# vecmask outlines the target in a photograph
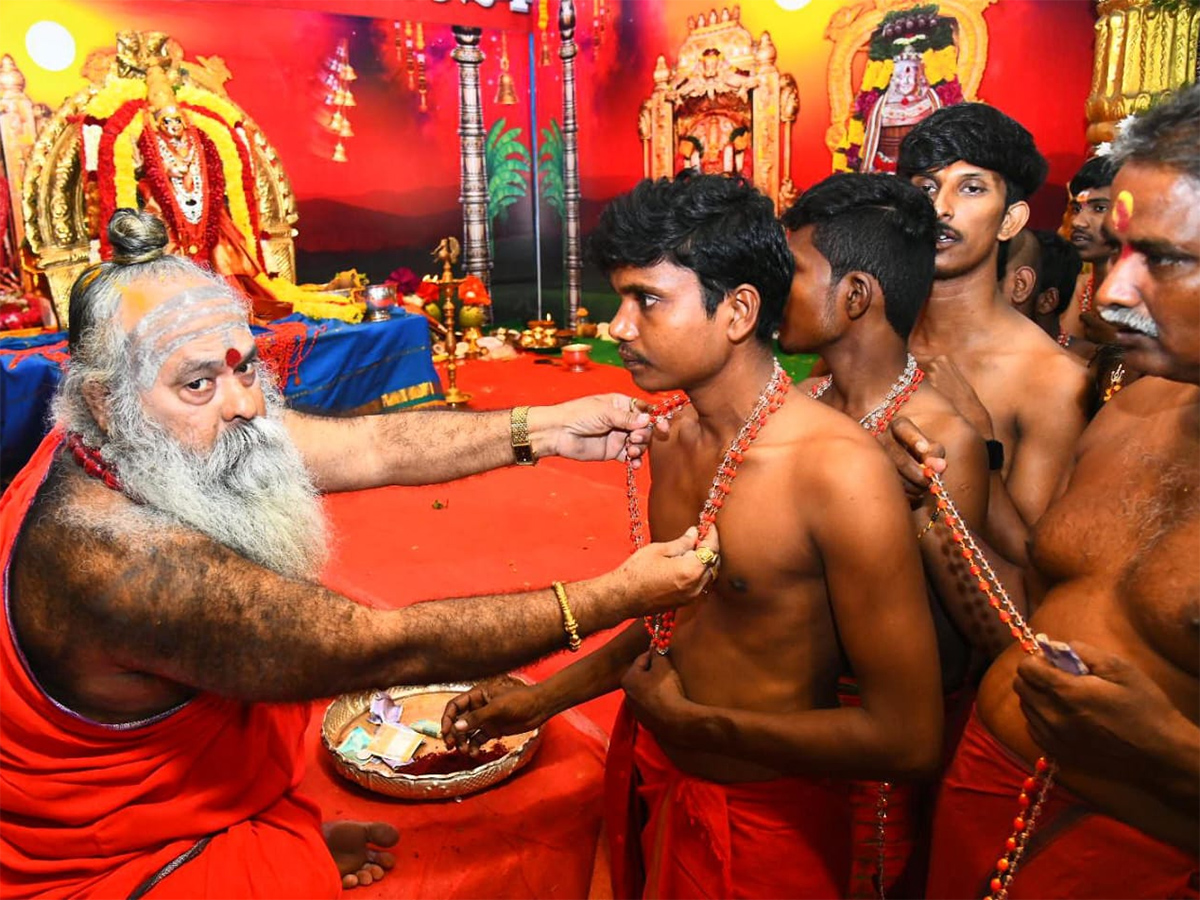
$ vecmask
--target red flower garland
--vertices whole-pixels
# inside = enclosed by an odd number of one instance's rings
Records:
[[[214,214],[213,203],[224,203],[225,183],[220,157],[213,142],[199,130],[194,131],[199,146],[204,192],[201,217],[202,229],[198,236],[184,217],[168,178],[154,129],[144,129],[138,144],[144,159],[144,177],[177,242],[177,252],[203,264],[210,263],[212,250],[218,242],[218,216]],[[196,248],[194,253],[189,249],[193,244]]]
[[[193,104],[183,104],[184,108],[196,114],[203,115],[215,121],[230,131],[232,140],[237,150],[241,166],[241,175],[243,190],[250,219],[251,229],[256,238],[261,238],[263,233],[258,205],[256,201],[256,187],[253,174],[254,170],[249,149],[236,133],[236,123],[230,123],[212,110]],[[257,261],[265,271],[266,267],[261,245],[257,239],[253,248]]]
[[[117,138],[147,104],[144,100],[132,100],[122,105],[104,124],[98,149],[96,177],[100,201],[100,225],[99,229],[100,255],[103,260],[111,259],[112,250],[107,233],[107,225],[116,209],[114,145]]]

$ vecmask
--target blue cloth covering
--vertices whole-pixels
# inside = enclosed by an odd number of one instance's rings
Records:
[[[374,403],[387,410],[426,405],[442,401],[442,390],[432,363],[427,319],[396,310],[388,320],[351,325],[337,320],[314,321],[295,314],[280,322],[305,322],[308,347],[295,374],[283,386],[288,405],[300,411],[330,415],[346,415]],[[23,466],[49,428],[49,405],[62,374],[60,363],[66,356],[66,334],[60,331],[22,338],[0,338],[0,477],[11,478]],[[256,339],[270,330],[254,327]]]

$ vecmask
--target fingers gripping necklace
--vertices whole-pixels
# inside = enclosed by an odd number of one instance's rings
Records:
[[[937,499],[937,507],[972,575],[977,579],[977,587],[1026,653],[1033,654],[1040,652],[1035,636],[1012,601],[964,523],[955,505],[948,495],[940,478],[931,468],[927,467],[922,472],[930,482],[930,490]],[[1012,823],[1012,834],[1006,839],[1004,850],[994,866],[986,900],[1007,900],[1009,886],[1023,856],[1057,771],[1056,765],[1044,755],[1037,759],[1033,773],[1025,779],[1018,797],[1018,812]]]
[[[705,503],[699,515],[698,541],[703,540],[711,529],[717,514],[723,506],[747,450],[755,440],[771,415],[783,405],[792,380],[775,360],[772,375],[756,401],[749,415],[732,441],[716,471]],[[631,540],[635,549],[640,549],[645,544],[645,532],[635,482],[635,471],[632,464],[627,464],[626,478]],[[643,617],[654,650],[661,655],[666,655],[669,649],[674,625],[674,611]],[[690,402],[685,395],[677,394],[651,409],[651,428],[657,421],[667,421]]]

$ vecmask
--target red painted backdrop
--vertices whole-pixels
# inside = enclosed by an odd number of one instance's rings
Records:
[[[427,251],[442,235],[460,232],[457,74],[450,23],[477,25],[484,29],[483,87],[485,127],[502,117],[530,145],[530,87],[535,82],[538,128],[562,119],[560,66],[557,54],[557,0],[548,0],[549,30],[540,31],[537,0],[529,13],[513,13],[505,0],[486,8],[477,0],[190,0],[150,3],[127,0],[8,0],[0,5],[0,52],[12,53],[25,73],[32,99],[57,106],[68,92],[85,85],[77,70],[89,50],[111,46],[116,30],[163,30],[179,39],[188,57],[221,55],[233,75],[227,90],[271,138],[290,176],[299,206],[298,261],[302,278],[321,279],[337,268],[356,265],[377,281],[402,262],[421,272],[433,270]],[[641,149],[636,130],[638,108],[653,86],[652,70],[660,53],[673,63],[689,17],[712,9],[714,0],[577,0],[579,147],[585,230],[604,203],[642,177]],[[979,97],[1004,109],[1028,126],[1051,163],[1050,184],[1035,199],[1035,222],[1056,225],[1066,182],[1085,155],[1083,106],[1090,84],[1094,16],[1091,0],[999,0],[984,12],[991,47]],[[826,25],[843,0],[815,0],[802,10],[787,13],[773,0],[748,0],[741,4],[741,21],[755,34],[768,30],[778,50],[777,66],[797,78],[801,104],[793,145],[793,179],[803,188],[830,172],[830,154],[823,139],[830,122],[825,70],[834,45],[823,37]],[[499,312],[525,313],[533,306],[534,265],[532,198],[525,198],[495,228]],[[322,97],[316,78],[341,38],[350,40],[350,60],[360,77],[352,86],[358,106],[346,111],[355,133],[346,143],[347,163],[331,161],[332,140],[316,124]],[[24,30],[37,19],[56,19],[74,32],[78,46],[77,62],[57,77],[38,69],[23,51]],[[423,113],[397,62],[394,42],[396,22],[423,22],[427,46],[428,110]],[[557,297],[561,266],[558,213],[542,204],[543,272],[551,297]],[[495,103],[501,32],[506,32],[511,69],[520,102],[514,106]],[[530,37],[550,43],[550,65],[530,64]]]

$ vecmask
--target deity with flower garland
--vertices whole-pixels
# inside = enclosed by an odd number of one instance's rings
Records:
[[[937,109],[964,101],[964,93],[957,74],[957,23],[954,18],[940,15],[936,3],[887,13],[873,33],[868,48],[868,62],[859,92],[855,98],[845,135],[834,153],[834,171],[894,172],[900,143],[913,127]]]
[[[143,207],[166,222],[174,251],[212,268],[252,299],[255,315],[264,320],[290,314],[291,306],[277,298],[267,285],[268,277],[258,242],[249,240],[236,226],[227,207],[224,169],[218,148],[175,102],[175,95],[162,68],[152,68],[146,73],[147,95],[146,123],[134,148],[134,163],[139,172],[138,195]]]

